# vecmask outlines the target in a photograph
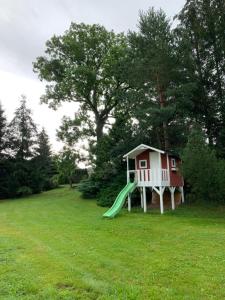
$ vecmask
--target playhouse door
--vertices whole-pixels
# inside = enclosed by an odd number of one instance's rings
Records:
[[[150,166],[152,178],[151,180],[153,185],[158,186],[159,184],[159,168],[160,170],[159,161],[159,156],[160,154],[156,152],[150,152]]]

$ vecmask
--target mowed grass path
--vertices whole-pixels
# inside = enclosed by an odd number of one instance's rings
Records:
[[[79,193],[66,188],[62,188],[24,199],[0,201],[0,299],[115,299],[225,299],[225,209],[219,209],[191,207],[182,207],[173,212],[167,212],[162,216],[157,212],[150,212],[144,215],[140,210],[129,214],[124,210],[121,215],[113,220],[102,219],[102,215],[105,209],[97,206],[94,200],[84,200],[80,199]]]

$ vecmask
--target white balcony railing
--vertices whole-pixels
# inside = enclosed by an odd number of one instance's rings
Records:
[[[130,180],[133,178],[137,183],[140,186],[169,186],[169,173],[167,169],[143,169],[139,170],[130,170],[127,175]]]

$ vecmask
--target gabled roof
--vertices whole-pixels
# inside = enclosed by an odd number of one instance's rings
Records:
[[[130,158],[134,158],[138,155],[146,150],[151,150],[159,153],[164,154],[165,152],[161,150],[144,144],[141,144],[123,156],[124,158],[128,157]]]

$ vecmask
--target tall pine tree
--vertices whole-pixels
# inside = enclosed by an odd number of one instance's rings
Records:
[[[54,163],[52,158],[51,147],[49,142],[49,138],[44,128],[43,128],[41,132],[38,135],[37,146],[37,150],[36,148],[37,155],[35,159],[36,164],[37,164],[36,168],[38,169],[41,176],[42,185],[42,189],[47,190],[51,188],[52,188],[52,178],[53,176],[56,172],[56,166],[54,166]]]
[[[35,124],[32,118],[31,110],[27,108],[26,101],[26,97],[22,95],[19,108],[15,112],[14,117],[9,126],[9,133],[10,151],[12,155],[13,163],[13,171],[11,174],[11,182],[13,182],[13,186],[10,187],[10,191],[14,191],[15,195],[20,195],[29,194],[33,192],[41,192],[40,179],[40,175],[35,167],[33,159],[36,155],[37,133],[37,129]]]
[[[152,8],[145,13],[141,12],[138,26],[139,32],[132,32],[128,35],[133,56],[133,64],[134,76],[139,89],[143,89],[143,98],[138,104],[135,109],[136,117],[140,121],[140,125],[145,128],[145,132],[149,131],[154,132],[156,139],[150,142],[161,148],[168,150],[171,146],[170,127],[174,126],[175,119],[177,123],[176,108],[176,100],[172,93],[175,87],[175,83],[178,77],[179,71],[179,67],[175,44],[175,38],[170,22],[162,10],[156,11]]]
[[[225,124],[225,80],[224,82],[225,72],[225,2],[221,0],[187,0],[185,5],[178,17],[180,24],[177,29],[184,33],[183,38],[185,39],[189,49],[189,56],[192,57],[184,67],[192,72],[192,77],[196,84],[196,89],[193,98],[193,114],[196,120],[202,125],[206,132],[210,145],[217,145],[220,154],[225,156],[225,132],[224,128]]]
[[[10,143],[13,155],[16,159],[21,160],[30,159],[35,156],[35,146],[37,142],[37,129],[35,124],[32,118],[31,110],[27,108],[26,103],[26,97],[22,96],[20,103],[20,108],[16,109],[15,114],[13,119],[9,125],[10,139]]]

